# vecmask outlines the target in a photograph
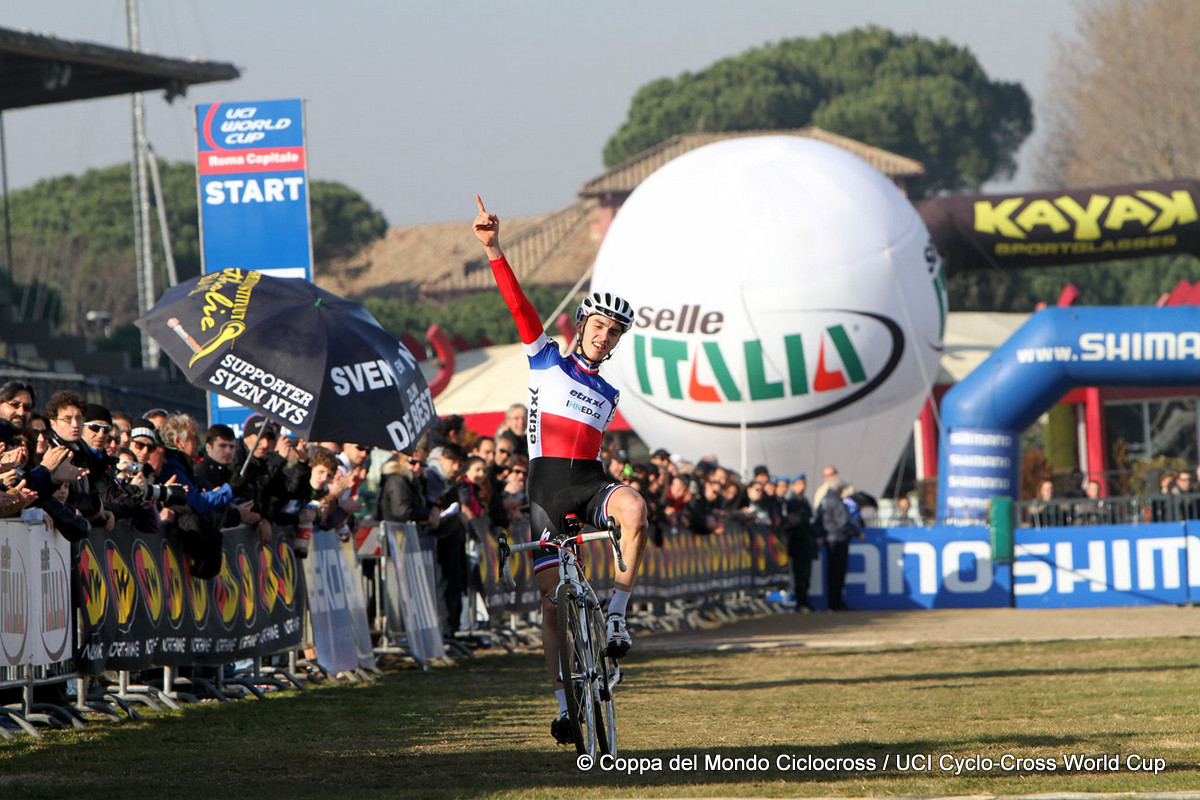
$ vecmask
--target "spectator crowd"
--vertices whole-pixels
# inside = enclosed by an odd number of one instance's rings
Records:
[[[436,537],[443,624],[450,632],[460,627],[463,603],[482,538],[490,528],[505,528],[528,520],[529,509],[525,491],[528,461],[524,431],[528,416],[524,405],[513,405],[495,434],[482,434],[468,429],[461,415],[445,415],[410,456],[397,455],[384,464],[374,516],[381,520],[416,523],[423,532]],[[765,525],[786,541],[801,611],[809,610],[806,601],[812,564],[822,543],[843,557],[834,561],[833,587],[839,586],[838,571],[844,577],[849,541],[860,534],[863,523],[857,495],[830,467],[812,502],[807,497],[807,475],[778,476],[759,465],[747,482],[709,456],[690,463],[659,448],[644,463],[633,462],[625,451],[608,442],[601,453],[610,478],[639,490],[647,504],[651,543],[660,547],[669,536],[717,536],[733,526]],[[916,524],[906,501],[897,510],[896,524]],[[820,504],[826,496],[837,502]],[[840,597],[831,607],[841,607]]]
[[[355,494],[366,477],[367,447],[333,442],[310,443],[288,435],[260,416],[248,419],[241,436],[222,423],[209,427],[201,438],[198,422],[189,415],[153,408],[139,417],[94,403],[72,389],[54,392],[41,407],[33,385],[12,379],[0,387],[0,517],[21,515],[53,525],[68,541],[80,541],[94,528],[113,529],[119,520],[146,534],[177,528],[194,577],[216,576],[220,569],[222,529],[238,525],[252,525],[263,542],[270,542],[279,530],[316,525],[348,536],[362,506]]]
[[[12,379],[0,387],[0,516],[24,515],[54,526],[69,541],[79,541],[93,528],[112,530],[119,520],[144,533],[176,528],[194,577],[211,577],[220,571],[222,528],[251,525],[264,543],[279,535],[292,536],[298,556],[306,555],[307,530],[333,531],[348,540],[364,518],[411,523],[436,541],[440,605],[446,631],[460,628],[484,535],[528,520],[529,510],[525,487],[528,470],[525,406],[514,405],[493,435],[470,431],[460,415],[445,415],[409,455],[394,453],[381,464],[379,487],[371,498],[366,485],[372,448],[354,442],[305,442],[259,416],[250,416],[240,433],[221,423],[205,429],[190,415],[152,408],[138,416],[91,402],[75,390],[59,390],[42,401],[31,384]],[[652,543],[661,546],[667,537],[720,535],[731,526],[764,525],[786,540],[800,598],[806,597],[811,564],[821,543],[829,547],[834,570],[830,585],[839,587],[849,541],[863,526],[856,496],[831,466],[810,504],[805,475],[780,476],[761,465],[747,481],[709,456],[691,464],[659,448],[643,463],[634,463],[625,451],[609,443],[602,453],[609,476],[638,490],[647,502]]]
[[[264,543],[279,535],[291,536],[298,555],[305,556],[308,530],[333,531],[347,540],[365,519],[415,523],[421,533],[436,540],[439,602],[446,632],[462,627],[471,588],[479,588],[477,565],[485,535],[528,521],[526,408],[515,404],[492,435],[471,431],[460,415],[445,415],[418,443],[412,454],[381,454],[378,488],[367,489],[372,448],[355,442],[305,442],[261,417],[251,416],[240,433],[221,423],[205,429],[189,415],[153,408],[139,416],[93,403],[74,390],[57,391],[40,403],[33,385],[13,379],[0,386],[0,517],[20,515],[52,525],[68,540],[79,541],[93,528],[111,529],[122,519],[141,533],[176,528],[195,577],[211,577],[220,570],[222,528],[251,525]],[[800,611],[805,610],[812,564],[822,546],[826,548],[830,608],[839,609],[850,541],[862,534],[864,512],[876,513],[874,498],[856,492],[829,465],[810,501],[806,474],[778,475],[759,465],[747,480],[709,456],[691,463],[660,448],[639,463],[610,441],[601,452],[609,476],[640,491],[647,504],[651,542],[660,547],[668,537],[720,535],[729,529],[753,525],[768,528],[786,543]],[[1100,483],[1079,478],[1064,498],[1056,498],[1048,480],[1026,513],[1035,525],[1113,522],[1117,505],[1103,498]],[[1191,471],[1179,470],[1163,475],[1162,496],[1147,511],[1154,519],[1194,519],[1200,514]],[[900,497],[873,525],[921,525],[907,497]]]

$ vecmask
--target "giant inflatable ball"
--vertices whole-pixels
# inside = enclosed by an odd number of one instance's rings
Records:
[[[620,410],[650,448],[662,447],[692,460],[712,454],[724,465],[744,473],[759,463],[784,476],[806,471],[816,484],[822,465],[837,465],[843,479],[864,490],[878,492],[885,486],[911,434],[914,421],[936,377],[947,312],[945,283],[939,258],[914,207],[888,178],[841,148],[790,135],[736,139],[705,146],[669,162],[640,185],[618,213],[597,256],[591,288],[625,295],[637,312],[634,328],[622,340],[604,374],[621,390]]]

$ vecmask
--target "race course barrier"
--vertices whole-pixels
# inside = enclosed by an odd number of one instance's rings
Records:
[[[73,632],[71,598],[71,547],[57,532],[39,522],[28,522],[19,518],[0,521],[0,663],[0,684],[19,680],[19,667],[43,667],[68,661],[72,656]]]
[[[1131,525],[1107,525],[1017,529],[1015,533],[1015,560],[1011,565],[993,561],[988,528],[979,526],[898,527],[865,530],[863,540],[851,542],[844,600],[850,608],[865,610],[1016,607],[1034,608],[1200,603],[1200,521]],[[635,601],[696,599],[709,595],[791,585],[786,540],[773,530],[761,526],[729,527],[725,533],[705,536],[682,534],[667,537],[662,548],[648,546],[634,594]],[[529,558],[513,558],[511,565],[517,588],[508,593],[498,579],[494,542],[487,541],[482,569],[488,613],[534,611],[541,605]],[[607,543],[595,542],[585,546],[589,580],[602,599],[611,591],[612,557]],[[815,610],[829,607],[825,593],[825,554],[823,548],[812,564],[809,603]],[[525,541],[523,531],[514,533],[513,541]]]
[[[647,544],[635,592],[636,601],[672,601],[730,592],[747,591],[772,586],[787,586],[790,573],[787,565],[786,542],[773,530],[764,526],[742,526],[730,524],[724,533],[700,536],[685,532],[665,537],[662,548]],[[540,598],[529,557],[511,558],[510,566],[517,587],[508,591],[500,578],[495,541],[489,537],[483,543],[484,556],[480,565],[486,605],[490,615],[506,612],[528,613],[541,607]],[[583,544],[582,551],[588,579],[600,598],[608,596],[612,590],[613,554],[607,541]],[[509,531],[513,542],[528,541],[529,530],[526,522]]]
[[[76,545],[75,574],[80,625],[77,665],[82,674],[97,674],[105,670],[138,670],[157,666],[216,665],[272,654],[301,644],[306,596],[304,576],[287,538],[279,535],[270,545],[262,545],[253,530],[244,526],[223,531],[223,563],[219,575],[204,581],[193,576],[176,532],[145,534],[120,521],[111,533],[97,528]]]

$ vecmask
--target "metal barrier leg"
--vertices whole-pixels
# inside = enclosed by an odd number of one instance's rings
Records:
[[[0,719],[7,719],[27,734],[35,738],[40,738],[41,734],[24,716],[15,709],[5,706],[0,706]],[[6,734],[6,738],[11,738],[11,732],[5,726],[0,726],[0,730]]]

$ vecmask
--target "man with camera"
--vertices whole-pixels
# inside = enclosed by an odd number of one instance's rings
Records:
[[[98,478],[105,471],[102,463],[88,457],[89,448],[82,437],[88,404],[83,396],[71,390],[60,390],[51,396],[45,408],[50,426],[51,444],[65,446],[70,452],[70,460],[74,465],[88,471],[69,486],[66,505],[76,509],[93,524],[111,530],[115,522],[112,512],[104,507],[97,486],[93,486],[92,473],[96,472]]]

